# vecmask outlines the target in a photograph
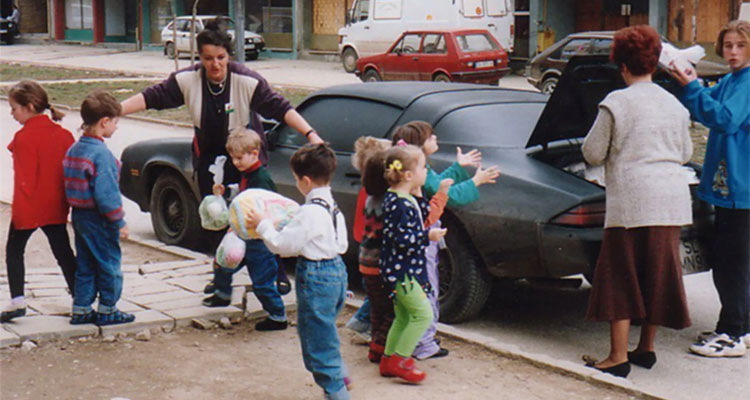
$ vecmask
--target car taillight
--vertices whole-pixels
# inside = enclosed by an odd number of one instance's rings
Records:
[[[473,68],[474,66],[474,62],[472,61],[468,61],[470,62],[466,62],[465,65],[468,67]]]
[[[550,221],[552,224],[572,226],[583,227],[599,227],[604,225],[605,213],[605,203],[602,202],[598,203],[590,203],[577,206],[557,216]]]

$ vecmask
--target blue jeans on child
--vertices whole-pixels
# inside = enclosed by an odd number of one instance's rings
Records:
[[[340,351],[340,343],[336,325],[336,317],[345,304],[347,285],[347,277],[346,266],[338,255],[335,259],[314,261],[299,257],[296,267],[296,287],[298,322],[298,329],[305,368],[312,373],[316,383],[323,388],[327,399],[338,400],[348,400],[350,397],[344,382],[346,374]]]
[[[216,288],[215,293],[218,297],[225,299],[231,299],[232,287],[231,288],[233,274],[245,267],[247,267],[253,286],[253,292],[260,302],[264,309],[269,315],[269,319],[276,321],[287,321],[284,305],[276,285],[276,279],[278,272],[278,266],[275,255],[270,252],[261,239],[246,240],[246,250],[242,265],[235,269],[224,268],[216,265],[214,269],[214,283]]]
[[[73,208],[72,215],[72,222],[75,234],[75,241],[77,264],[77,268],[75,272],[75,289],[73,307],[73,314],[85,314],[93,310],[91,306],[99,293],[98,313],[107,314],[116,311],[116,305],[121,296],[123,277],[121,270],[121,252],[119,238],[119,228],[96,211],[92,210]]]

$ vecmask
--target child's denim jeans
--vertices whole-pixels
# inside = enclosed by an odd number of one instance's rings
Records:
[[[91,306],[99,293],[98,313],[107,314],[116,311],[116,305],[121,296],[123,277],[121,270],[121,252],[119,238],[119,228],[100,214],[95,210],[80,209],[74,208],[72,212],[72,222],[75,234],[75,241],[77,264],[75,275],[76,280],[73,307],[73,314],[85,314],[92,310]]]
[[[313,261],[299,257],[296,267],[296,290],[298,314],[298,328],[305,367],[312,373],[316,383],[324,389],[327,399],[346,400],[350,398],[344,382],[346,374],[340,351],[340,344],[336,326],[336,319],[345,302],[347,283],[346,267],[341,258],[337,257],[329,260]]]
[[[279,267],[276,261],[276,257],[270,252],[261,239],[246,240],[246,250],[242,266],[235,269],[222,268],[215,264],[214,273],[215,293],[221,298],[230,299],[232,290],[231,286],[233,274],[246,266],[248,270],[253,286],[253,292],[262,305],[264,310],[269,314],[269,318],[275,321],[286,321],[285,308],[276,284],[276,279]]]

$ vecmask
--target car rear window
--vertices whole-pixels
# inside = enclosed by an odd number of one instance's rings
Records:
[[[469,34],[465,35],[457,35],[456,38],[460,50],[465,53],[487,51],[498,49],[498,45],[490,38],[488,34]]]
[[[439,143],[444,144],[485,147],[524,148],[544,108],[545,103],[534,102],[532,103],[510,103],[479,105],[457,109],[445,115],[434,127]]]
[[[351,153],[356,139],[361,136],[369,136],[384,137],[401,113],[401,109],[390,105],[378,102],[353,98],[339,97],[322,97],[306,103],[297,110],[305,119],[336,152]],[[280,126],[279,144],[300,147],[308,142],[304,137],[288,126]]]

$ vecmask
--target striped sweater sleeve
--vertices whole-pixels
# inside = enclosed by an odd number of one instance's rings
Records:
[[[100,157],[103,158],[112,158],[103,162],[97,163],[97,173],[94,178],[93,187],[95,202],[100,213],[104,215],[108,220],[114,223],[120,228],[125,227],[124,214],[121,196],[119,189],[119,166],[116,160],[110,155],[107,155],[111,157]]]

